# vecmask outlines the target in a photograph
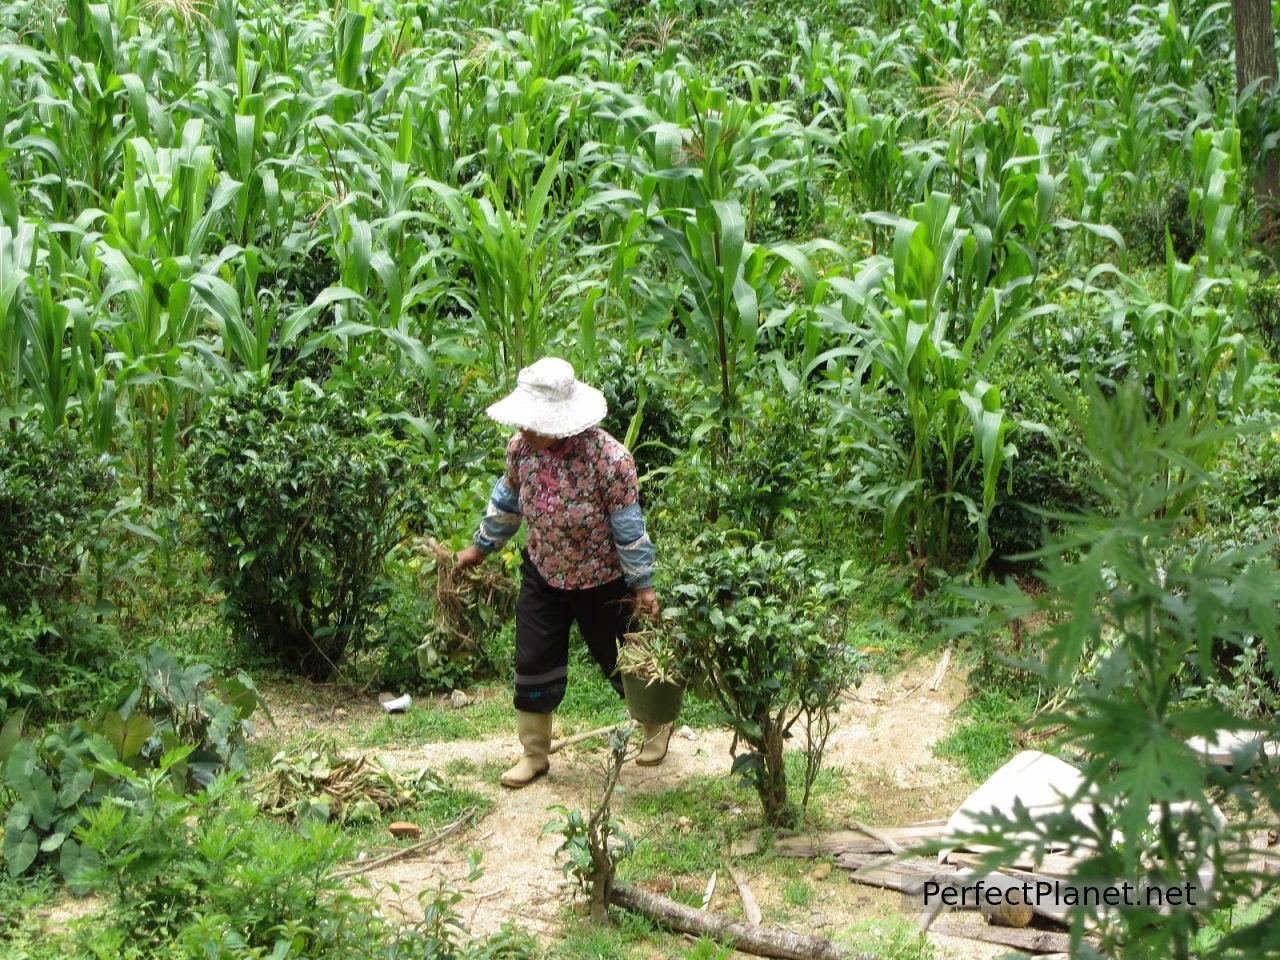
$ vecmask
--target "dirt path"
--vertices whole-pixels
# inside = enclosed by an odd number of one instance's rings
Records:
[[[491,934],[507,921],[524,926],[545,942],[553,942],[564,930],[574,892],[559,870],[554,853],[560,837],[541,834],[555,804],[584,809],[600,776],[600,742],[578,745],[552,757],[551,774],[524,790],[505,791],[492,782],[500,769],[512,761],[518,749],[512,735],[425,744],[417,748],[386,748],[377,751],[389,764],[404,768],[428,766],[439,771],[458,759],[485,773],[467,785],[492,796],[496,806],[477,826],[429,855],[398,861],[364,875],[382,901],[414,918],[423,915],[419,896],[439,887],[470,889],[460,908],[476,934]],[[847,794],[825,798],[825,810],[837,820],[855,818],[881,824],[896,824],[949,815],[975,785],[950,763],[933,756],[931,747],[952,729],[951,714],[966,695],[965,677],[953,666],[936,692],[928,689],[938,661],[921,658],[890,678],[870,674],[849,696],[829,743],[826,765],[846,771]],[[813,891],[806,924],[793,922],[797,911],[784,905],[786,880],[774,870],[747,862],[744,866],[767,919],[788,911],[792,928],[830,935],[858,922],[906,914],[902,896],[850,883],[839,869],[825,878],[820,870],[806,878]],[[725,731],[700,730],[692,740],[674,737],[667,761],[657,769],[627,768],[621,782],[630,796],[667,790],[694,776],[727,776],[731,736]],[[978,960],[1002,955],[1002,949],[930,934],[939,956]],[[721,884],[711,909],[735,912],[740,908],[731,883]],[[485,874],[476,882],[468,884],[468,853],[480,853]],[[312,705],[307,721],[314,726],[319,711]]]

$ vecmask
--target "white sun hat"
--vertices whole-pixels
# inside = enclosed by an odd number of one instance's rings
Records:
[[[600,391],[577,380],[572,365],[560,358],[546,357],[521,370],[518,375],[516,390],[487,408],[486,413],[497,422],[552,438],[562,438],[572,436],[600,422],[607,412],[607,402]]]

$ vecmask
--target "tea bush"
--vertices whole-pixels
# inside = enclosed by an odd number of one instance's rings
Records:
[[[0,430],[0,713],[25,707],[33,718],[55,717],[69,707],[80,711],[101,696],[101,676],[114,674],[118,643],[113,629],[103,624],[90,599],[77,589],[80,570],[101,551],[118,490],[116,475],[105,459],[93,456],[82,448],[74,435],[64,433],[52,438],[20,422],[15,429]]]
[[[102,458],[94,457],[81,448],[73,435],[64,433],[52,438],[24,424],[14,429],[0,430],[0,606],[15,618],[26,613],[34,604],[52,616],[68,601],[81,562],[90,554],[118,494],[115,474]]]
[[[807,805],[810,790],[819,771],[827,736],[842,693],[858,675],[859,658],[845,638],[847,624],[840,614],[858,582],[850,577],[848,562],[835,574],[803,550],[783,551],[765,543],[749,547],[707,537],[693,544],[694,552],[679,568],[681,581],[669,589],[680,673],[691,679],[697,691],[720,707],[721,719],[750,750],[736,757],[733,772],[742,774],[757,789],[767,822],[776,826],[793,826],[801,813],[790,800],[783,755],[786,740],[794,734],[806,745],[806,768],[801,809]]]
[[[225,611],[251,650],[300,675],[323,680],[335,674],[349,648],[364,644],[368,627],[386,591],[382,562],[401,537],[400,522],[408,506],[408,448],[381,414],[305,382],[288,389],[250,380],[227,390],[212,402],[207,418],[194,433],[190,470],[197,497],[195,507],[215,575],[226,596]]]

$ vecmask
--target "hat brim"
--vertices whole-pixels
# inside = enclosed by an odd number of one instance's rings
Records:
[[[512,427],[559,439],[575,435],[603,420],[607,412],[607,402],[600,390],[579,382],[575,386],[573,395],[565,401],[550,402],[537,397],[520,385],[509,395],[486,408],[487,415],[496,422]]]

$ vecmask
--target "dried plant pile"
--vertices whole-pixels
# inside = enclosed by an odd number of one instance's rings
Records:
[[[516,585],[503,568],[495,566],[481,566],[458,570],[451,551],[433,538],[425,538],[417,542],[418,551],[429,560],[421,567],[424,590],[428,580],[433,580],[437,617],[433,632],[425,636],[418,652],[421,665],[428,670],[447,660],[487,660],[484,638],[492,631],[500,628],[513,614],[516,596]]]
[[[662,622],[647,624],[625,635],[625,643],[620,647],[617,665],[619,672],[644,680],[646,684],[663,683],[682,684],[683,679],[676,665],[670,636]]]
[[[445,790],[445,784],[437,775],[425,769],[408,776],[389,770],[378,760],[363,754],[353,758],[340,756],[332,744],[323,744],[294,757],[281,751],[273,757],[270,767],[259,785],[259,805],[263,811],[295,820],[322,819],[347,823],[374,820],[390,812],[415,808],[430,794]]]

